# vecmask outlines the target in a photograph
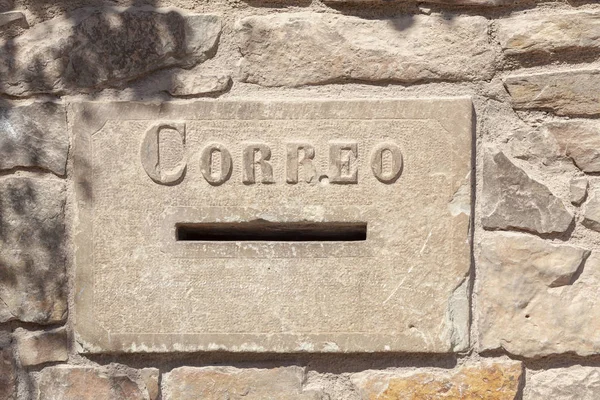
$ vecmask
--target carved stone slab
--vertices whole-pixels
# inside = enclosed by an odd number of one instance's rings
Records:
[[[472,106],[469,98],[394,100],[203,101],[160,103],[78,103],[68,106],[75,137],[74,162],[76,181],[76,274],[75,321],[76,337],[82,352],[236,351],[241,352],[456,352],[468,347],[468,295],[470,256],[469,233]]]

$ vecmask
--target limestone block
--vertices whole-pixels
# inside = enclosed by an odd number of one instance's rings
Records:
[[[516,398],[522,374],[522,367],[520,362],[499,360],[487,360],[485,361],[468,363],[452,370],[431,370],[406,372],[402,371],[367,371],[353,375],[351,379],[361,396],[365,400],[422,399],[465,399],[512,400]]]
[[[199,75],[181,74],[174,77],[168,90],[169,93],[174,96],[189,96],[201,94],[217,93],[226,90],[229,86],[231,82],[231,76],[223,74],[209,75]]]
[[[589,201],[585,205],[584,218],[582,222],[584,226],[588,227],[590,229],[600,232],[600,198],[597,192],[594,192],[590,197]]]
[[[570,198],[571,202],[575,205],[579,205],[585,200],[587,196],[588,186],[589,185],[588,180],[585,176],[576,176],[571,179],[569,187],[570,189]]]
[[[574,115],[589,116],[600,115],[600,70],[594,69],[571,69],[564,71],[540,73],[525,75],[516,75],[505,78],[505,85],[512,99],[513,107],[517,109],[533,109],[550,110],[559,115]]]
[[[25,20],[25,16],[22,12],[18,11],[9,11],[5,12],[1,12],[0,15],[0,27],[16,21],[23,20]]]
[[[0,108],[0,169],[9,169],[17,167],[36,167],[49,170],[59,175],[64,175],[66,171],[66,165],[69,146],[69,141],[66,123],[66,112],[63,105],[52,103],[34,103],[29,105],[21,106],[7,104]]]
[[[570,121],[552,122],[543,125],[543,128],[553,136],[558,144],[561,155],[571,158],[576,166],[584,172],[600,172],[600,125],[597,121],[575,120]]]
[[[15,368],[15,364],[13,360],[12,349],[9,347],[0,348],[0,400],[16,400],[17,396],[17,373]]]
[[[598,354],[600,350],[600,335],[597,323],[600,319],[600,301],[596,295],[600,284],[600,255],[575,246],[554,244],[536,237],[517,233],[487,232],[479,243],[478,270],[478,282],[475,289],[477,302],[476,315],[479,331],[479,350],[503,349],[512,354],[527,357],[534,357],[571,352],[583,356]]]
[[[319,400],[324,398],[318,391],[303,391],[304,369],[299,367],[283,367],[271,369],[239,369],[231,367],[209,367],[203,368],[179,367],[164,375],[162,384],[164,400],[193,400],[197,399],[218,400],[226,398],[232,400],[263,400],[267,399],[290,400]]]
[[[156,368],[142,368],[140,372],[141,377],[148,392],[149,400],[157,400],[160,392],[159,383],[160,375],[160,371]]]
[[[595,400],[600,398],[600,368],[576,365],[564,368],[554,368],[536,373],[534,372],[527,372],[527,379],[523,399],[528,400],[550,399],[555,400]]]
[[[224,350],[234,352],[455,352],[467,349],[469,342],[469,278],[470,262],[469,229],[472,120],[472,104],[469,98],[346,100],[204,100],[158,103],[71,103],[69,111],[74,136],[75,210],[75,335],[82,352],[180,352]]]
[[[519,0],[423,0],[418,3],[430,3],[454,5],[473,6],[503,6],[515,4]],[[337,4],[344,3],[363,4],[363,3],[367,4],[387,2],[391,0],[324,0],[323,2],[326,4]],[[397,2],[416,2],[413,0],[400,0]]]
[[[506,55],[517,55],[545,53],[550,54],[580,51],[600,51],[600,12],[560,12],[545,15],[535,14],[526,14],[498,20],[495,24],[497,37],[503,50]]]
[[[46,323],[56,323],[64,320],[67,312],[65,265],[65,229],[64,222],[65,188],[63,181],[56,179],[43,179],[8,177],[0,180],[0,262],[2,268],[0,275],[0,322],[17,319],[25,322]]]
[[[123,372],[117,372],[104,368],[70,366],[65,365],[46,367],[41,371],[35,385],[33,399],[38,400],[69,400],[73,399],[82,400],[150,400],[148,391],[144,384],[143,379],[132,378],[137,371],[128,369]]]
[[[488,41],[488,23],[485,18],[477,16],[469,17],[457,16],[451,19],[434,16],[414,15],[388,20],[369,20],[353,17],[328,14],[300,13],[288,13],[268,16],[247,17],[238,22],[237,26],[243,58],[241,62],[241,81],[268,86],[295,86],[355,80],[372,82],[387,81],[410,83],[421,81],[440,80],[456,81],[490,79],[494,72],[495,51]]]
[[[482,223],[485,228],[492,229],[518,229],[541,233],[563,232],[568,229],[573,220],[573,216],[565,207],[561,200],[553,195],[547,187],[533,179],[523,170],[514,164],[501,152],[495,152],[488,150],[484,155],[482,197]]]
[[[190,67],[211,57],[216,47],[221,29],[220,19],[216,15],[186,14],[174,9],[152,10],[133,8],[113,8],[91,9],[79,9],[71,15],[50,20],[39,24],[10,42],[0,43],[5,52],[0,59],[0,73],[3,77],[0,92],[15,96],[27,96],[38,93],[61,93],[86,92],[105,87],[119,87],[126,82],[162,68],[178,66]]]
[[[21,366],[28,366],[37,365],[49,362],[54,362],[67,361],[68,357],[68,348],[67,333],[65,328],[61,327],[53,330],[45,331],[29,332],[21,328],[17,329],[15,332],[17,351]]]

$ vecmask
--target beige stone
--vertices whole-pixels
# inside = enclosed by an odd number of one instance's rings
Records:
[[[595,400],[600,398],[600,369],[596,367],[592,367],[577,365],[564,368],[554,368],[538,372],[534,371],[528,371],[527,376],[527,380],[523,396],[524,400],[538,400],[542,399],[563,400]]]
[[[9,11],[7,12],[1,12],[0,15],[0,26],[2,26],[18,21],[23,21],[25,20],[25,16],[22,12],[18,11]]]
[[[366,351],[456,352],[468,347],[469,215],[470,193],[472,106],[469,98],[398,100],[199,101],[156,104],[130,103],[73,103],[69,113],[75,135],[74,162],[76,201],[76,305],[75,336],[85,352],[203,351],[222,350],[244,352],[343,352]]]
[[[545,14],[531,13],[498,20],[496,24],[496,35],[505,55],[518,55],[557,54],[571,52],[600,51],[600,12],[566,12],[562,12]]]
[[[590,197],[589,201],[585,204],[584,219],[582,222],[585,226],[596,231],[600,231],[600,199],[595,191]]]
[[[121,87],[127,82],[163,68],[178,66],[190,67],[204,61],[211,56],[216,47],[221,29],[220,18],[214,15],[190,14],[175,9],[107,8],[84,8],[66,16],[57,18],[38,24],[13,40],[0,42],[7,55],[0,59],[0,74],[3,78],[0,88],[0,92],[21,97],[39,93],[53,93],[58,94],[94,91],[106,87]]]
[[[171,80],[170,85],[167,90],[172,96],[190,96],[202,94],[218,93],[226,90],[231,85],[231,76],[223,74],[209,75],[201,75],[181,74],[176,76]]]
[[[579,205],[585,200],[587,196],[588,186],[589,185],[588,180],[585,176],[576,176],[571,179],[569,184],[570,192],[570,198],[571,202],[575,205]]]
[[[68,361],[68,346],[67,333],[65,327],[55,329],[46,331],[29,332],[21,328],[17,329],[15,332],[17,352],[19,356],[21,366],[31,366],[51,362]]]
[[[138,382],[123,373],[114,372],[101,368],[60,365],[44,368],[40,373],[35,385],[33,398],[37,400],[149,400],[149,394],[142,382]]]
[[[429,3],[453,5],[474,6],[502,6],[515,4],[519,0],[423,0],[418,3]],[[359,4],[368,3],[379,3],[388,2],[391,0],[324,0],[323,2],[326,4],[355,3]],[[413,0],[392,0],[392,2],[416,2]]]
[[[288,13],[268,16],[247,17],[238,22],[237,26],[243,58],[241,62],[241,81],[268,86],[295,86],[355,80],[364,81],[390,81],[410,83],[421,81],[442,80],[454,81],[491,79],[494,73],[495,50],[489,43],[487,34],[488,23],[485,18],[476,16],[470,17],[457,16],[449,20],[435,16],[413,15],[387,20],[369,20],[353,17],[329,14],[301,13]]]
[[[573,160],[574,164],[584,172],[600,172],[600,124],[594,121],[581,120],[577,121],[569,121],[553,122],[544,124],[543,128],[553,136],[559,145],[560,154],[568,157]]]
[[[0,105],[0,169],[11,169],[17,167],[35,167],[49,170],[59,175],[65,175],[69,143],[66,122],[66,112],[63,105],[52,103],[34,103],[29,105],[21,106],[10,104]]]
[[[67,313],[65,265],[66,259],[64,214],[65,200],[65,188],[63,180],[11,177],[0,179],[0,208],[2,215],[0,222],[0,263],[2,270],[0,277],[0,322],[18,319],[25,322],[46,323],[56,323],[64,320]]]
[[[600,258],[598,254],[575,246],[556,244],[532,236],[515,233],[490,233],[481,238],[477,259],[478,271],[478,281],[476,285],[476,315],[479,334],[479,350],[503,349],[512,354],[527,357],[539,357],[553,354],[570,353],[585,356],[600,353],[600,331],[598,326],[600,305],[596,294],[600,285]]]
[[[12,350],[9,346],[4,348],[0,348],[0,400],[17,400],[17,373],[13,359]]]
[[[482,223],[485,228],[492,229],[517,229],[540,233],[565,232],[573,221],[573,216],[565,207],[561,200],[553,195],[547,187],[533,179],[523,170],[514,164],[501,152],[496,152],[488,149],[484,155],[482,195]]]
[[[149,396],[149,400],[156,400],[159,398],[160,390],[159,383],[160,375],[160,371],[156,368],[145,368],[140,370],[141,379],[142,379],[146,387]]]
[[[461,399],[512,400],[516,398],[522,374],[522,367],[520,362],[499,360],[488,360],[484,361],[468,363],[451,370],[447,370],[379,371],[366,371],[352,376],[352,381],[359,391],[362,399],[367,400],[389,400],[404,399],[409,400],[432,399]]]
[[[515,75],[504,78],[505,85],[512,99],[513,107],[517,109],[530,109],[549,110],[559,115],[574,115],[589,116],[600,115],[600,70],[594,69],[571,69],[555,72],[546,72],[524,75]]]
[[[315,400],[326,399],[319,392],[311,390],[303,391],[304,373],[303,367],[283,367],[271,369],[239,369],[231,367],[207,367],[203,368],[185,367],[179,367],[164,375],[162,388],[164,400],[193,400],[197,399],[212,400],[228,399],[233,400]]]

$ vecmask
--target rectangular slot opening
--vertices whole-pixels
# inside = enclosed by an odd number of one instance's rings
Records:
[[[176,223],[176,241],[260,241],[283,242],[308,242],[312,241],[329,242],[365,241],[367,237],[367,223],[361,222],[272,222],[258,221],[223,223]]]

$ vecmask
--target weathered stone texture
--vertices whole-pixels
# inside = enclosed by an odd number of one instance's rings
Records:
[[[162,68],[177,66],[190,67],[209,58],[216,47],[221,28],[220,19],[214,15],[185,14],[171,9],[164,11],[157,10],[104,8],[100,9],[82,9],[66,17],[56,18],[37,25],[12,41],[0,43],[4,53],[0,60],[0,74],[3,78],[0,88],[0,92],[15,96],[26,96],[38,93],[58,93],[85,92],[104,87],[118,87],[128,81]]]
[[[25,20],[25,16],[22,12],[16,11],[7,11],[9,12],[4,12],[0,13],[0,27],[8,24],[14,22],[21,20]]]
[[[408,372],[388,372],[368,371],[353,375],[352,380],[364,400],[388,400],[405,399],[409,400],[426,399],[464,399],[513,400],[517,395],[522,373],[522,367],[520,362],[506,361],[483,361],[477,363],[467,364],[450,371],[439,370],[422,372],[418,371]]]
[[[505,55],[533,55],[541,53],[550,54],[571,52],[600,51],[600,12],[558,12],[544,15],[536,14],[528,14],[497,20],[496,25],[496,34]]]
[[[555,122],[544,124],[543,129],[547,130],[556,140],[559,145],[559,150],[561,154],[572,159],[575,165],[584,172],[600,172],[600,124],[595,121],[582,121],[569,121]]]
[[[459,16],[449,19],[433,16],[412,15],[389,20],[371,21],[354,17],[326,14],[297,13],[245,18],[238,23],[240,39],[240,50],[243,56],[241,67],[241,81],[270,86],[295,86],[326,83],[345,80],[413,82],[433,80],[447,80],[452,81],[490,79],[494,72],[493,64],[496,54],[487,37],[488,23],[484,17],[465,17]]]
[[[600,353],[600,336],[599,332],[600,302],[596,294],[600,283],[600,256],[584,249],[568,245],[558,245],[532,236],[515,233],[486,233],[479,244],[478,269],[478,282],[476,286],[477,314],[480,350],[504,349],[510,353],[527,357],[535,357],[570,352],[583,356]]]
[[[64,175],[66,171],[66,165],[69,146],[69,141],[67,129],[66,112],[63,105],[52,103],[34,103],[26,106],[6,105],[0,108],[0,169],[9,169],[17,167],[36,167],[49,170],[59,175]]]
[[[27,322],[46,323],[55,323],[64,320],[67,312],[65,266],[65,230],[64,221],[65,189],[63,181],[51,179],[36,179],[12,177],[0,180],[0,271],[0,322],[16,319]]]
[[[600,70],[594,69],[576,69],[567,71],[539,73],[528,75],[518,75],[507,77],[504,82],[511,97],[515,109],[535,109],[550,110],[559,115],[576,115],[589,116],[600,115]]]
[[[534,180],[523,170],[514,164],[501,152],[495,152],[489,150],[484,153],[482,200],[482,222],[484,227],[490,229],[518,229],[541,233],[565,232],[573,220],[573,215],[569,213],[560,199],[554,196],[546,186]]]
[[[15,368],[15,364],[13,360],[12,351],[10,347],[0,348],[0,400],[15,400],[17,395],[17,373]]]
[[[429,3],[453,5],[478,6],[502,6],[514,4],[520,0],[423,0],[418,3]],[[323,2],[326,4],[339,4],[343,3],[366,4],[378,3],[383,2],[387,2],[391,0],[324,0]],[[412,2],[415,0],[400,0],[396,2]]]
[[[589,185],[588,180],[585,176],[576,176],[570,180],[570,186],[569,184],[570,192],[570,198],[571,202],[575,205],[579,205],[585,200],[587,196],[588,186]]]
[[[28,366],[37,365],[49,362],[55,362],[66,361],[68,358],[68,352],[67,333],[65,328],[61,327],[53,330],[45,331],[29,332],[20,328],[15,331],[17,351],[21,366]]]
[[[596,400],[600,398],[600,368],[576,365],[565,368],[552,368],[538,373],[532,372],[527,374],[527,379],[523,399],[525,400]]]
[[[597,192],[594,192],[590,197],[589,201],[585,205],[584,218],[582,222],[584,226],[588,227],[590,229],[600,232],[600,198]]]
[[[211,400],[220,400],[226,398],[232,400],[263,400],[267,399],[290,400],[319,400],[324,398],[318,391],[303,391],[304,371],[301,367],[285,367],[270,369],[239,369],[231,367],[208,367],[204,368],[183,367],[175,369],[163,376],[163,400],[194,400],[198,399]]]
[[[90,367],[81,367],[63,365],[44,368],[41,372],[36,383],[33,398],[37,400],[150,400],[149,393],[142,380],[133,379],[124,373],[111,372],[105,369]]]
[[[141,378],[147,390],[149,396],[149,400],[154,400],[158,399],[160,392],[159,382],[160,376],[160,371],[156,368],[144,368],[140,370]]]

